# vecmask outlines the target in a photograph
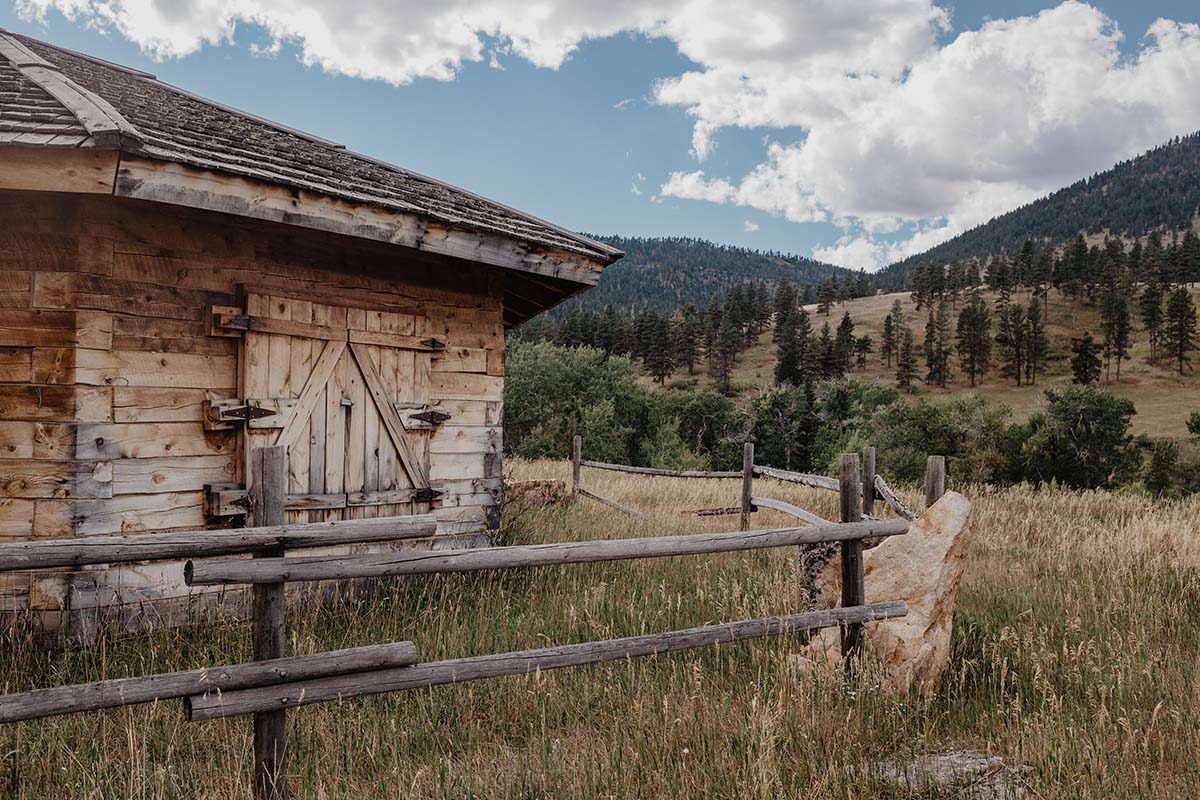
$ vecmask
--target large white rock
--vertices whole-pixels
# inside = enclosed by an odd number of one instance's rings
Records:
[[[908,534],[888,538],[863,554],[866,603],[900,600],[908,602],[908,616],[864,625],[866,649],[884,666],[889,683],[898,688],[915,687],[922,695],[931,692],[946,669],[949,660],[953,613],[965,562],[966,548],[971,528],[971,504],[961,495],[950,491],[910,525]],[[841,586],[840,548],[814,578],[815,609],[840,606]],[[825,629],[813,637],[804,656],[814,666],[837,667],[840,663],[840,642],[838,629]]]

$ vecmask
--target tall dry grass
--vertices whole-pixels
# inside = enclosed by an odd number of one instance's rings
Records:
[[[1192,798],[1200,788],[1197,612],[1200,608],[1200,500],[1161,504],[1141,497],[1043,490],[963,488],[975,502],[976,533],[959,603],[950,678],[927,703],[865,687],[853,694],[788,668],[798,642],[780,639],[301,709],[290,714],[292,787],[295,797],[515,798],[906,797],[877,778],[874,763],[953,748],[981,749],[1033,767],[1035,797]],[[305,610],[290,615],[289,652],[300,653],[406,638],[416,640],[423,660],[633,634],[795,610],[800,602],[793,549],[388,582],[326,610]],[[237,798],[249,796],[250,726],[244,719],[189,725],[174,702],[0,728],[0,794],[21,798]],[[504,536],[509,542],[539,542],[722,529],[737,519],[686,517],[679,510],[737,504],[738,483],[651,479],[587,470],[585,482],[600,494],[651,512],[650,520],[636,521],[591,502],[512,512]],[[222,625],[105,642],[95,652],[48,652],[21,637],[0,640],[0,683],[5,691],[244,660],[250,651],[245,625]],[[761,480],[755,490],[834,517],[835,495]],[[566,475],[562,462],[510,464],[520,478]],[[777,512],[759,512],[756,525],[789,524]]]

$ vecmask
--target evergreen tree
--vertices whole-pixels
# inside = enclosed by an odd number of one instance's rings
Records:
[[[895,299],[890,310],[890,314],[897,331],[897,343],[899,343],[901,330],[906,327],[907,321],[903,304],[900,299]]]
[[[1106,375],[1112,360],[1116,361],[1116,377],[1119,382],[1121,361],[1128,358],[1131,341],[1131,317],[1128,299],[1115,285],[1112,291],[1105,298],[1102,309],[1103,341]]]
[[[941,301],[936,309],[931,309],[926,327],[924,348],[927,368],[926,383],[945,387],[949,376],[951,349],[949,342],[949,315],[946,301]]]
[[[657,383],[664,384],[674,368],[674,351],[671,324],[666,315],[659,313],[654,313],[649,322],[648,345],[643,365]]]
[[[856,339],[854,346],[857,368],[861,369],[866,367],[868,358],[872,350],[872,340],[870,336],[865,335]]]
[[[1163,332],[1163,306],[1164,290],[1159,278],[1158,270],[1147,266],[1144,271],[1145,275],[1143,291],[1139,300],[1139,305],[1143,326],[1147,334],[1150,353],[1150,364],[1157,363]]]
[[[1084,385],[1098,382],[1101,376],[1102,366],[1100,355],[1100,346],[1093,338],[1090,333],[1085,331],[1081,338],[1072,339],[1072,352],[1071,367],[1073,375],[1073,383]]]
[[[881,340],[881,357],[886,361],[886,366],[890,369],[892,365],[892,360],[896,347],[896,338],[892,315],[890,313],[884,317]]]
[[[854,323],[848,312],[845,312],[836,330],[834,347],[837,370],[837,374],[844,374],[850,371],[855,342],[854,331]]]
[[[818,313],[827,316],[837,298],[837,287],[835,279],[831,277],[826,277],[821,279],[817,291],[817,295]]]
[[[688,376],[694,375],[696,362],[699,357],[699,351],[702,338],[702,326],[699,311],[689,303],[684,308],[678,321],[674,337],[675,343],[675,350],[678,366],[687,366]]]
[[[897,356],[896,379],[898,387],[907,393],[912,393],[912,381],[917,375],[917,362],[912,331],[906,327],[901,336]]]
[[[1031,299],[1025,321],[1025,334],[1024,339],[1025,355],[1024,360],[1026,385],[1032,385],[1036,383],[1037,376],[1040,365],[1044,362],[1048,347],[1048,343],[1043,316],[1043,306],[1036,295]]]
[[[791,282],[784,278],[777,284],[774,299],[774,313],[776,321],[776,329],[775,340],[778,344],[778,322],[785,314],[794,310],[797,304],[797,297],[795,289]]]
[[[978,379],[985,375],[990,367],[991,347],[991,316],[987,305],[977,291],[972,291],[970,298],[959,315],[956,332],[960,365],[969,378],[971,387],[975,387]]]
[[[1018,387],[1022,385],[1027,349],[1027,338],[1028,326],[1024,310],[1019,304],[1003,305],[998,304],[998,331],[995,340],[999,348],[1000,371],[1003,376],[1014,379]]]
[[[841,360],[838,355],[836,343],[831,333],[829,324],[827,320],[823,325],[819,338],[816,345],[819,368],[819,375],[823,378],[834,378],[840,375]]]
[[[1169,356],[1175,362],[1180,375],[1184,374],[1185,365],[1190,365],[1189,353],[1197,349],[1197,313],[1189,290],[1184,286],[1180,286],[1171,292],[1167,305],[1165,333],[1165,342]]]
[[[741,331],[731,315],[722,313],[718,329],[708,353],[709,374],[715,380],[720,391],[726,394],[730,393],[732,371],[736,363],[737,356],[740,351],[740,341]]]
[[[793,306],[777,312],[774,335],[777,351],[775,378],[776,383],[799,383],[798,379],[802,372],[800,348],[797,341],[797,309]]]

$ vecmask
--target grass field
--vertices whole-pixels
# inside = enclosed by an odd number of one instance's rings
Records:
[[[1148,365],[1149,348],[1144,331],[1135,330],[1131,358],[1123,362],[1120,382],[1113,376],[1104,385],[1115,394],[1133,400],[1137,409],[1133,432],[1180,438],[1187,436],[1186,421],[1190,411],[1200,410],[1200,354],[1193,354],[1194,370],[1181,377],[1166,364]],[[1070,339],[1089,329],[1097,339],[1101,339],[1098,309],[1069,301],[1056,291],[1052,291],[1046,321],[1050,345],[1046,369],[1035,386],[1017,387],[993,369],[976,390],[1011,407],[1016,420],[1023,420],[1043,404],[1045,388],[1070,380]],[[856,336],[871,335],[874,348],[866,369],[855,371],[854,376],[894,385],[894,369],[886,368],[879,355],[883,321],[896,298],[901,300],[918,349],[920,375],[925,375],[920,351],[928,310],[917,312],[908,292],[860,298],[834,307],[827,320],[834,331],[846,311],[856,323]],[[747,394],[772,384],[776,359],[770,331],[742,355],[733,374],[733,383]],[[951,384],[945,389],[917,384],[918,396],[941,396],[971,390],[954,357]],[[816,313],[815,306],[808,306],[815,335],[827,318]],[[701,366],[694,378],[699,386],[713,385]],[[1021,292],[1013,301],[1028,305],[1027,292]],[[962,304],[952,309],[952,326]],[[991,294],[984,294],[990,305],[995,300]],[[686,375],[678,372],[673,379],[687,379]],[[1193,295],[1200,304],[1200,290]]]
[[[955,620],[955,643],[947,681],[930,701],[885,693],[869,683],[853,694],[789,668],[797,640],[765,641],[301,709],[290,713],[292,795],[305,798],[912,798],[880,782],[875,763],[963,747],[983,751],[1032,767],[1033,798],[1180,798],[1200,795],[1200,539],[1200,498],[1170,504],[1116,494],[957,487],[975,501],[975,532]],[[797,610],[796,552],[792,549],[393,582],[328,610],[291,613],[288,650],[297,654],[408,637],[416,641],[423,660],[627,635]],[[0,796],[23,798],[240,798],[249,796],[250,726],[247,720],[186,724],[176,702],[0,727]],[[530,510],[508,509],[505,542],[542,542],[721,529],[735,518],[688,518],[679,510],[737,503],[739,483],[652,479],[587,471],[584,481],[598,493],[650,512],[647,521],[633,521],[589,502]],[[249,654],[246,625],[224,625],[106,642],[94,652],[47,652],[21,636],[0,640],[0,686],[4,691],[239,661]],[[789,500],[828,517],[835,515],[835,494],[762,481],[755,493]],[[566,476],[567,464],[514,462],[508,468],[519,478]],[[788,524],[777,512],[760,512],[756,526]]]

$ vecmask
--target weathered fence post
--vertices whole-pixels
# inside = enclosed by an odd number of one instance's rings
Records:
[[[742,486],[740,520],[740,531],[749,531],[752,510],[754,453],[754,443],[749,441],[744,444],[742,476]]]
[[[861,539],[843,541],[841,547],[842,607],[865,606],[865,593],[863,573],[863,544]],[[844,523],[862,521],[858,454],[842,454],[839,475],[840,497],[840,521]],[[858,623],[841,625],[841,650],[844,660],[847,679],[854,679],[862,651],[862,625]]]
[[[925,496],[927,509],[939,500],[945,492],[945,457],[938,455],[928,456],[925,483]]]
[[[254,716],[254,774],[255,796],[261,800],[285,800],[288,796],[286,777],[286,710],[257,712]],[[249,524],[253,526],[281,525],[285,523],[285,505],[287,485],[286,449],[282,447],[265,447],[252,450]],[[253,657],[255,661],[285,657],[286,630],[285,625],[285,583],[257,584],[253,590],[253,622],[252,635]],[[282,547],[256,554],[255,558],[282,557],[284,553]]]
[[[862,454],[862,472],[863,476],[862,491],[862,510],[863,516],[874,516],[876,463],[875,458],[875,449],[871,446],[864,446]]]
[[[581,480],[582,440],[580,435],[573,436],[572,465],[572,477],[571,496],[573,500],[577,498]]]

